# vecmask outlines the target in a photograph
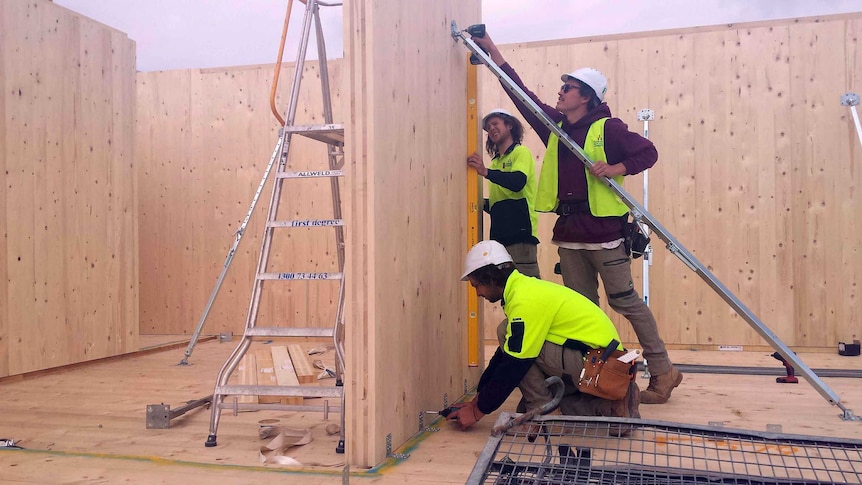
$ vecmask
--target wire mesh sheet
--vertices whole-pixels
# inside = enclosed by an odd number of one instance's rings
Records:
[[[685,426],[674,423],[631,419],[560,416],[545,416],[489,439],[467,483],[472,484],[639,484],[742,484],[750,485],[783,484],[862,484],[862,440],[855,440],[733,430],[719,427]],[[506,424],[516,414],[502,413],[496,425]]]

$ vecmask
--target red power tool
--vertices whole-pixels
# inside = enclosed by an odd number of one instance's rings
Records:
[[[798,383],[798,379],[795,375],[795,371],[793,367],[782,355],[775,351],[771,356],[776,359],[780,361],[784,366],[787,373],[787,377],[777,377],[776,380],[777,383]]]

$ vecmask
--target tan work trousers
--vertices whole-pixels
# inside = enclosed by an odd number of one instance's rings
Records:
[[[575,250],[563,248],[558,249],[564,285],[591,299],[597,306],[599,303],[598,278],[600,274],[610,307],[627,318],[631,324],[643,349],[643,356],[648,362],[650,372],[656,376],[670,371],[671,365],[665,345],[658,332],[657,323],[650,309],[634,289],[631,270],[631,261],[625,251],[624,247],[621,243],[617,248],[597,250]]]
[[[522,274],[533,277],[540,278],[540,272],[537,260],[537,245],[526,243],[517,243],[506,246],[507,251],[512,257],[517,270]]]
[[[522,379],[518,387],[522,394],[522,399],[517,408],[517,412],[526,412],[540,407],[552,400],[553,395],[552,390],[545,387],[544,382],[548,376],[560,376],[565,386],[563,397],[560,403],[560,411],[566,415],[595,416],[613,416],[612,410],[613,402],[590,395],[582,393],[577,390],[577,383],[583,364],[583,355],[579,350],[568,348],[546,341],[538,357]],[[507,326],[507,320],[503,320],[497,328],[497,335],[501,348],[505,342]]]

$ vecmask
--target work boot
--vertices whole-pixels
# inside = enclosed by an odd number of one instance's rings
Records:
[[[639,410],[640,398],[641,394],[637,385],[634,381],[629,384],[629,390],[624,398],[613,402],[611,409],[611,413],[613,417],[638,419],[641,417]],[[622,437],[629,436],[633,428],[632,425],[624,424],[611,424],[608,431],[611,436]]]
[[[662,404],[668,401],[674,388],[678,387],[682,381],[683,377],[682,373],[678,371],[675,367],[672,366],[668,372],[658,375],[652,375],[647,389],[642,392],[640,397],[641,403],[648,404]]]

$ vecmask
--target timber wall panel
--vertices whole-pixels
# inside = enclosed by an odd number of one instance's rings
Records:
[[[11,36],[8,32],[6,8],[0,8],[0,173],[4,177],[0,186],[0,214],[2,218],[0,225],[3,235],[0,239],[0,356],[9,356],[9,350],[10,331],[8,321],[10,314],[8,307],[8,252],[7,248],[8,230],[7,180],[5,179],[8,168],[7,157],[7,119],[6,105],[7,91],[11,95],[11,91],[7,90],[6,74],[9,70],[9,66],[6,62],[6,58],[11,56],[6,51],[5,46],[11,45]],[[9,376],[9,358],[0,358],[0,376]]]
[[[480,5],[476,0],[417,2],[359,0],[345,4],[345,58],[347,65],[346,93],[350,99],[346,139],[348,307],[347,320],[347,459],[353,465],[372,466],[386,457],[385,440],[390,434],[394,449],[415,433],[419,411],[440,407],[445,392],[452,401],[463,393],[465,383],[474,384],[479,372],[466,368],[466,292],[459,278],[466,247],[464,206],[466,175],[463,161],[466,155],[466,49],[450,37],[450,22],[455,19],[461,27],[478,22]]]
[[[0,333],[3,343],[0,375],[11,375],[126,353],[138,349],[137,269],[135,182],[132,158],[134,109],[135,47],[126,35],[44,0],[0,3],[3,39],[0,48],[2,100],[0,104],[0,148],[5,188],[0,193],[4,239],[2,249],[2,314]]]
[[[138,118],[136,128],[137,155],[140,173],[141,317],[141,334],[191,334],[198,322],[234,239],[234,234],[244,218],[278,139],[278,124],[268,105],[274,65],[138,73]],[[263,224],[272,193],[271,174],[204,328],[204,333],[243,332],[258,257]],[[270,282],[263,294],[258,325],[331,327],[335,316],[338,281]],[[268,266],[271,271],[337,271],[333,228],[277,229]],[[279,210],[279,219],[332,218],[329,180],[286,180]],[[323,123],[318,63],[309,61],[304,68],[296,124]],[[295,135],[291,144],[287,171],[327,168],[325,145]],[[340,60],[328,62],[335,122],[340,121]],[[294,71],[293,64],[284,64],[280,76],[277,106],[285,111]]]
[[[609,77],[607,100],[615,116],[622,118],[633,131],[642,132],[643,124],[635,117],[641,108],[653,108],[657,117],[650,125],[650,138],[657,144],[660,160],[650,172],[650,212],[784,342],[793,346],[834,348],[838,341],[859,338],[858,274],[862,263],[862,230],[856,222],[862,155],[849,110],[837,101],[846,91],[861,91],[859,37],[862,14],[824,17],[502,46],[503,53],[529,86],[546,100],[555,100],[560,74],[582,66],[595,66]],[[682,346],[761,345],[765,343],[720,297],[654,238],[654,261],[650,273],[651,304],[666,343]],[[543,277],[560,281],[551,271],[559,256],[550,241],[555,216],[540,216],[540,264]],[[492,74],[481,74],[481,114],[495,107],[514,108]],[[628,342],[636,341],[629,323],[605,306]],[[531,129],[525,138],[540,166],[544,148]],[[625,190],[642,200],[642,177],[626,177]],[[485,304],[489,322],[503,318],[499,308]],[[641,292],[641,260],[634,262],[635,288]],[[486,327],[485,339],[496,339],[491,327]]]

